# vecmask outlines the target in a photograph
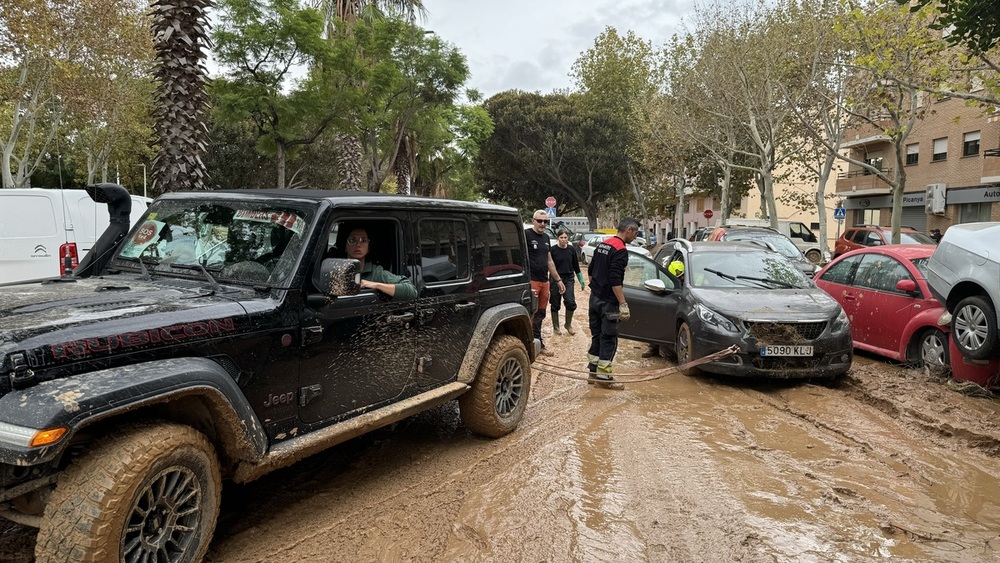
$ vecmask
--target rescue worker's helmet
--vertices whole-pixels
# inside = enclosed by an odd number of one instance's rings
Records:
[[[679,260],[673,260],[668,266],[668,270],[673,276],[678,277],[682,277],[684,270],[684,263]]]

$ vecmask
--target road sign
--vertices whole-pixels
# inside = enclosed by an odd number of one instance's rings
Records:
[[[557,202],[555,198],[556,197],[550,196],[545,199],[545,206],[548,208],[552,208],[556,207]]]
[[[710,219],[712,218],[714,214],[712,210],[710,209],[706,209],[703,214],[706,219]]]
[[[834,208],[834,218],[839,221],[846,219],[846,209],[841,207]]]
[[[556,217],[557,213],[556,208],[554,207],[547,207],[545,211],[546,211],[547,216],[551,219]]]

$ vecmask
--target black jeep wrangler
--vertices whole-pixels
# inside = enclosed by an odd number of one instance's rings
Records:
[[[516,210],[500,206],[366,193],[293,190],[172,193],[156,199],[140,222],[128,230],[128,195],[122,187],[105,184],[88,188],[95,200],[107,202],[113,223],[71,277],[0,288],[0,517],[38,528],[37,561],[198,561],[205,555],[219,510],[221,479],[245,483],[335,444],[457,398],[463,423],[474,433],[496,438],[514,430],[525,410],[530,388],[530,365],[538,351],[528,314],[533,308],[522,223]],[[361,288],[361,263],[347,243],[368,245],[364,266],[407,278],[413,287],[396,295]]]

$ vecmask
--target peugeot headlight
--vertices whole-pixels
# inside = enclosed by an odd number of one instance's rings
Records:
[[[737,332],[736,325],[726,317],[700,304],[696,306],[696,312],[699,318],[704,322],[711,325],[717,326],[725,330],[732,332]]]
[[[839,313],[836,318],[833,322],[831,326],[831,333],[836,333],[845,330],[849,330],[849,319],[846,313],[842,307]]]

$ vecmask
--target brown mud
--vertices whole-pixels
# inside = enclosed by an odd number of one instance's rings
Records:
[[[968,395],[946,378],[869,356],[857,357],[850,374],[839,382],[765,381],[674,374],[614,391],[536,371],[526,416],[515,433],[494,441],[473,436],[462,426],[454,402],[338,446],[247,485],[225,484],[221,516],[207,560],[226,563],[288,561],[864,561],[1000,561],[1000,402],[993,398]],[[550,319],[546,319],[545,342],[557,355],[544,362],[583,370],[589,338],[584,310],[577,313],[577,335],[552,335]],[[646,345],[621,340],[615,371],[635,373],[674,365],[664,358],[639,358]],[[30,529],[7,525],[0,537],[0,561],[30,561]]]

